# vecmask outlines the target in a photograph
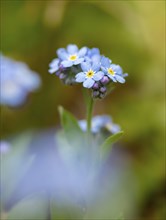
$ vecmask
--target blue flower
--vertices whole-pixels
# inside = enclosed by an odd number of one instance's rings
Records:
[[[1,62],[0,69],[1,78],[0,85],[1,83],[0,98],[0,104],[2,104],[12,106],[17,106],[23,103],[25,100],[29,92],[36,90],[39,86],[41,82],[41,81],[38,75],[34,72],[29,69],[27,65],[21,62],[14,61],[1,55],[0,56],[0,64]]]
[[[79,50],[77,46],[73,44],[69,44],[65,50],[65,48],[61,48],[57,50],[57,54],[59,59],[60,59],[61,63],[62,66],[68,68],[66,67],[70,67],[74,65],[77,65],[83,62],[85,58],[86,57],[84,57],[87,52],[87,47],[83,47]]]
[[[104,74],[102,71],[98,71],[100,70],[100,64],[95,62],[83,62],[82,64],[81,62],[81,67],[83,71],[83,72],[78,73],[76,76],[76,82],[80,82],[79,83],[83,82],[83,86],[86,88],[90,88],[94,85],[95,81],[97,81],[101,80],[104,75]]]
[[[49,73],[51,73],[51,74],[58,71],[60,66],[59,67],[60,63],[60,60],[56,58],[57,59],[53,59],[51,63],[49,64],[50,70],[49,68]]]
[[[112,79],[113,82],[117,82],[124,83],[125,81],[126,80],[122,77],[124,77],[122,73],[123,73],[122,69],[119,65],[113,64],[112,65],[112,61],[107,58],[103,56],[101,59],[101,68],[105,74],[106,75],[111,79]]]
[[[112,121],[112,118],[110,116],[106,115],[101,115],[103,116],[96,116],[92,118],[91,127],[91,132],[94,134],[100,133],[103,129],[109,132],[110,133],[114,134],[120,131],[120,126],[116,124],[115,125]],[[87,124],[86,120],[82,120],[78,121],[80,127],[85,133],[87,129]]]
[[[91,62],[95,62],[99,63],[101,59],[100,50],[97,48],[91,48],[93,49],[88,49],[87,54],[85,57],[85,60]]]

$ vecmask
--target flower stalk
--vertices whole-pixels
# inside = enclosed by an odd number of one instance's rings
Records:
[[[87,130],[88,144],[90,144],[91,129],[91,124],[93,112],[94,103],[94,99],[91,97],[88,104],[87,109]]]

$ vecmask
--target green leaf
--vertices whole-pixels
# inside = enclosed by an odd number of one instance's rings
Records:
[[[119,140],[123,134],[125,132],[121,131],[117,133],[108,137],[104,142],[101,147],[103,148],[107,148],[108,147]]]
[[[48,213],[48,199],[45,194],[41,194],[36,196],[31,196],[21,201],[11,209],[7,216],[7,220],[21,220],[25,219],[30,220],[43,220],[47,219]]]
[[[82,139],[84,135],[84,134],[79,125],[78,124],[77,119],[69,112],[65,110],[64,109],[62,106],[58,106],[60,107],[58,108],[61,120],[62,128],[63,126],[65,136],[68,142],[73,145],[73,144],[79,142],[77,141],[82,141]]]
[[[106,154],[106,153],[112,149],[112,144],[118,141],[122,136],[124,132],[122,131],[121,131],[117,133],[108,137],[101,146],[101,149],[102,153]]]

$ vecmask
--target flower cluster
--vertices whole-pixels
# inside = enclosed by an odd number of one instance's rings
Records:
[[[124,83],[125,81],[125,77],[129,74],[123,74],[123,70],[119,65],[113,64],[110,59],[100,54],[99,48],[94,48],[90,49],[86,47],[82,47],[80,50],[75,44],[69,44],[65,50],[65,48],[61,48],[57,50],[57,54],[58,58],[54,59],[49,66],[49,71],[51,74],[54,73],[66,84],[82,83],[84,88],[92,89],[92,94],[93,98],[101,98],[105,97],[107,91],[111,83],[117,83],[115,82]]]
[[[97,115],[99,116],[95,116],[92,118],[91,125],[91,132],[94,134],[100,133],[103,130],[105,130],[112,134],[118,133],[121,130],[119,125],[112,122],[112,118],[110,116],[106,115],[101,115],[103,116]],[[80,127],[85,133],[87,129],[87,124],[86,120],[82,120],[78,121]]]
[[[0,64],[1,62],[0,69],[1,78],[0,85],[1,83],[0,96],[0,104],[11,106],[13,107],[21,105],[25,100],[29,92],[33,91],[38,88],[41,83],[41,81],[38,75],[34,72],[29,69],[27,65],[21,62],[14,61],[2,55],[0,55]]]

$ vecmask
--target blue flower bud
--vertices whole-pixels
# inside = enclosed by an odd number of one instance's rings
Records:
[[[93,91],[92,95],[93,97],[94,98],[98,98],[100,94],[99,91],[95,91],[97,90]]]
[[[99,88],[99,84],[97,82],[95,83],[94,84],[92,88],[96,90]]]
[[[108,84],[109,80],[110,81],[108,77],[107,76],[103,76],[103,77],[100,82],[104,85]]]
[[[107,89],[105,88],[107,87],[101,87],[100,90],[101,93],[105,93]]]
[[[66,76],[66,74],[62,73],[60,73],[59,77],[60,79],[64,79]]]

